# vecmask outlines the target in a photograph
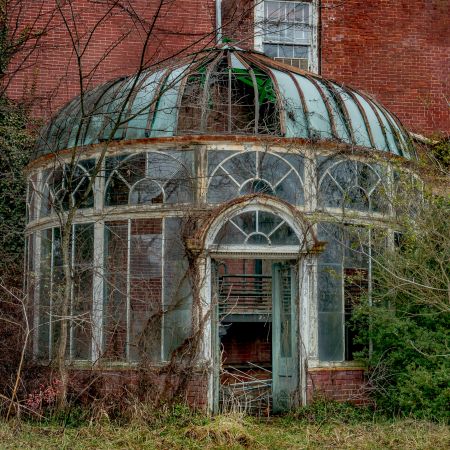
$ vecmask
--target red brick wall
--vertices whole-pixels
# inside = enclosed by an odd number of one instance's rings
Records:
[[[157,368],[151,367],[147,369],[104,370],[100,369],[84,370],[75,369],[71,370],[71,381],[70,390],[84,403],[91,404],[93,400],[104,399],[110,402],[131,398],[153,402],[157,405],[164,402],[173,400],[175,395],[177,401],[186,403],[192,407],[205,410],[208,405],[208,381],[206,375],[200,372],[192,372],[183,382],[178,375],[170,375]]]
[[[382,0],[375,2],[364,0],[323,0],[322,5],[321,59],[321,71],[324,77],[331,77],[372,94],[388,108],[398,115],[402,122],[413,131],[429,134],[436,131],[450,132],[450,109],[447,103],[450,97],[450,0]]]
[[[79,50],[80,55],[96,23],[100,23],[92,37],[82,58],[86,85],[93,86],[116,77],[133,73],[139,65],[145,35],[143,28],[148,29],[153,26],[152,38],[145,53],[145,60],[153,63],[175,55],[185,48],[189,54],[203,45],[210,46],[214,39],[212,32],[215,26],[215,0],[177,0],[165,1],[157,20],[152,22],[161,0],[133,0],[129,2],[114,2],[124,4],[129,10],[115,8],[108,13],[111,2],[95,2],[91,0],[76,0],[69,2],[57,2],[63,5],[62,10],[73,36],[78,32],[81,44]],[[47,29],[47,34],[38,41],[38,50],[25,59],[26,52],[19,54],[16,63],[22,62],[19,72],[15,74],[9,89],[9,94],[14,98],[30,97],[37,98],[36,112],[46,118],[70,99],[79,94],[79,79],[76,67],[76,57],[70,37],[61,15],[56,6],[56,0],[15,0],[9,3],[26,6],[19,14],[19,28],[30,26],[36,31]],[[12,14],[11,25],[15,21]]]
[[[221,338],[221,343],[223,347],[222,363],[225,365],[238,365],[250,362],[260,365],[271,365],[272,358],[271,345],[271,323],[242,323],[236,322],[227,327],[227,334]]]
[[[350,401],[355,404],[364,404],[368,403],[368,395],[365,386],[365,371],[362,369],[345,369],[328,368],[324,369],[310,369],[307,374],[307,399],[308,403],[320,396],[339,401]]]

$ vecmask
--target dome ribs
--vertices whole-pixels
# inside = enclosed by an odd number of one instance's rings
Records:
[[[212,73],[214,69],[218,66],[219,62],[223,59],[224,51],[220,51],[218,56],[210,63],[205,76],[204,86],[202,99],[201,110],[201,118],[200,131],[205,134],[207,130],[208,110],[208,102],[210,95],[209,86],[209,82]]]
[[[254,135],[258,134],[259,128],[259,109],[260,105],[259,100],[259,91],[257,82],[256,77],[254,71],[250,65],[237,53],[235,55],[238,59],[248,71],[252,79],[253,84],[254,88],[254,98],[255,114]],[[230,75],[229,96],[230,120],[231,122],[231,77]],[[231,63],[230,65],[230,74],[231,72]],[[231,128],[229,130],[231,133]]]
[[[330,93],[335,100],[338,107],[342,113],[344,126],[345,126],[350,137],[351,142],[353,145],[357,145],[351,120],[350,116],[344,101],[334,86],[332,82],[326,79],[322,78],[321,81],[323,82],[330,92]]]
[[[272,72],[259,62],[257,58],[253,58],[248,52],[246,56],[250,61],[264,73],[268,75],[275,89],[276,96],[277,102],[277,108],[279,112],[283,112],[285,109],[280,99],[280,91],[277,80],[273,75]],[[280,128],[280,133],[282,136],[286,136],[286,126],[284,116],[284,114],[279,114]]]
[[[396,149],[391,148],[387,135],[385,126],[382,120],[376,107],[374,107],[374,103],[372,99],[364,93],[360,91],[359,95],[364,98],[369,105],[371,109],[374,113],[377,118],[378,122],[383,134],[387,150],[393,152],[391,153],[395,153]]]
[[[327,110],[328,115],[332,132],[332,135],[334,139],[339,140],[339,135],[338,137],[336,126],[336,122],[331,108],[328,100],[322,89],[317,82],[314,77],[308,74],[303,75],[313,84],[319,93],[324,103]]]
[[[397,117],[369,95],[342,84],[271,59],[258,52],[225,45],[207,49],[179,59],[169,66],[147,69],[130,76],[118,78],[87,91],[64,106],[43,131],[37,145],[38,156],[69,148],[94,144],[111,140],[134,140],[199,134],[249,136],[261,135],[340,142],[350,146],[372,148],[410,158],[416,156],[409,135]]]
[[[365,111],[363,107],[356,96],[352,91],[352,90],[346,88],[345,86],[341,85],[341,89],[345,90],[344,91],[354,102],[362,115],[366,130],[372,147],[376,149],[376,145],[374,140],[372,131]]]

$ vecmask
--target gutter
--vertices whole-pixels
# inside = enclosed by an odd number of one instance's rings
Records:
[[[221,43],[222,45],[222,1],[220,0],[216,0],[215,5],[216,3],[216,43],[220,45]]]

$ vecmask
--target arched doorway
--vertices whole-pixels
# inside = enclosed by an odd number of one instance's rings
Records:
[[[266,411],[282,412],[304,402],[305,380],[303,374],[305,351],[302,337],[305,327],[305,319],[301,311],[301,303],[307,301],[309,280],[305,268],[305,262],[315,239],[309,226],[287,205],[273,198],[256,196],[249,200],[235,203],[221,213],[210,226],[205,242],[208,262],[209,294],[211,309],[211,350],[214,372],[211,388],[213,411],[242,411],[260,414]]]

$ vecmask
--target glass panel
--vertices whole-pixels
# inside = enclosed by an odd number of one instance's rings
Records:
[[[105,286],[104,309],[104,357],[111,359],[126,359],[127,326],[127,278],[128,256],[128,221],[105,222]]]
[[[105,195],[105,202],[107,206],[128,204],[128,196],[130,187],[145,177],[146,167],[146,154],[140,154],[124,160],[124,156],[119,157],[107,158],[106,163],[106,173],[107,185]]]
[[[220,245],[240,245],[244,244],[255,245],[299,245],[299,240],[294,230],[277,215],[263,211],[250,211],[235,216],[227,221],[218,233],[214,242]]]
[[[272,245],[300,245],[299,239],[293,229],[285,223],[274,231],[269,236],[271,240]]]
[[[52,285],[51,306],[51,341],[52,349],[51,356],[53,359],[58,351],[58,347],[60,336],[60,329],[62,313],[62,306],[64,294],[64,284],[62,242],[61,230],[58,228],[54,228],[52,245],[53,257]],[[68,345],[65,351],[69,350]],[[68,252],[72,252],[70,248]]]
[[[240,191],[240,195],[245,195],[257,193],[261,193],[269,195],[274,195],[274,191],[268,182],[264,180],[259,179],[255,179],[247,182],[243,185]]]
[[[144,360],[159,361],[161,352],[161,321],[162,313],[161,302],[162,280],[162,219],[140,219],[131,221],[130,254],[130,359],[135,362]]]
[[[324,161],[319,168],[319,174],[325,174],[321,182],[319,193],[319,198],[322,206],[339,207],[345,206],[347,208],[363,211],[367,211],[371,208],[375,211],[382,211],[386,210],[387,204],[386,194],[383,186],[381,182],[381,169],[378,165],[372,166],[356,161],[344,161],[331,166],[331,162]]]
[[[280,311],[280,337],[281,357],[292,357],[292,323],[291,304],[292,300],[291,289],[291,282],[290,269],[281,269],[281,281],[280,285],[281,287],[280,300],[281,304]]]
[[[226,201],[241,195],[245,195],[253,193],[260,193],[277,196],[293,204],[301,204],[304,200],[302,181],[303,171],[303,155],[273,154],[266,152],[250,152],[234,154],[230,159],[223,161],[230,154],[222,151],[219,156],[213,152],[208,153],[210,183],[208,189],[208,201],[215,203]]]
[[[319,224],[318,229],[319,239],[327,242],[324,252],[319,256],[318,273],[318,316],[319,338],[319,358],[323,361],[342,361],[344,357],[344,319],[342,274],[343,266],[343,235],[341,227],[331,224]]]
[[[39,286],[39,307],[38,352],[38,357],[44,359],[49,359],[49,350],[50,322],[51,318],[50,311],[51,283],[51,265],[52,229],[41,231],[41,250]]]
[[[130,204],[156,204],[163,203],[163,193],[160,186],[155,182],[149,179],[144,179],[136,184],[133,189],[130,195]]]
[[[71,356],[75,359],[79,359],[86,360],[90,359],[91,353],[92,329],[91,330],[92,318],[93,268],[94,236],[94,224],[80,224],[75,226],[74,247],[74,291],[72,303],[72,340],[71,344],[72,348]]]
[[[185,256],[185,248],[181,236],[181,232],[183,224],[181,219],[175,218],[167,218],[165,222],[164,268],[164,316],[163,320],[164,336],[164,359],[168,360],[174,355],[174,351],[182,351],[182,345],[191,334],[192,312],[192,291],[190,282],[188,261]]]

